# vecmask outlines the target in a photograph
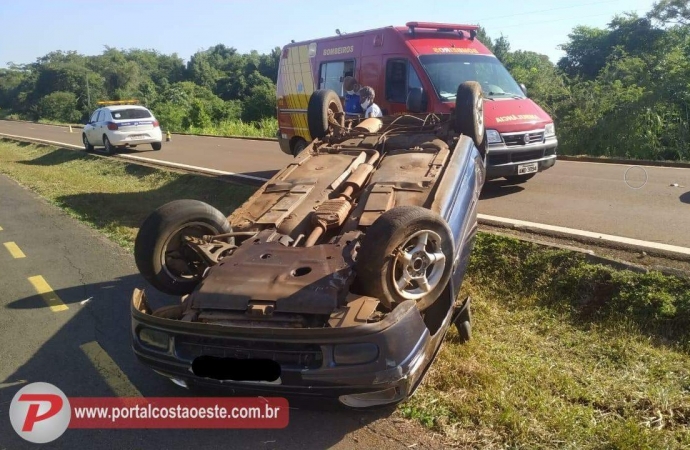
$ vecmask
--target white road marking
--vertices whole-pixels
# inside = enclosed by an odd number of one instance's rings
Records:
[[[605,234],[563,227],[518,220],[482,214],[478,214],[478,219],[482,222],[489,224],[493,222],[503,225],[529,227],[545,231],[549,231],[576,236],[593,238],[613,243],[630,245],[642,248],[644,247],[656,250],[660,250],[690,256],[690,248],[675,246]],[[116,155],[121,158],[144,161],[167,166],[192,170],[211,174],[232,176],[260,181],[267,181],[269,179],[207,168],[176,163],[131,155]],[[82,149],[82,147],[71,144],[8,134],[0,133],[0,136],[31,140],[56,145],[60,145],[72,148]],[[570,161],[561,161],[591,164],[624,165],[611,163],[597,163]],[[678,170],[683,168],[656,167],[653,168]]]
[[[566,163],[585,164],[591,164],[611,166],[618,166],[625,167],[636,166],[654,169],[660,169],[683,170],[690,171],[690,168],[684,167],[653,166],[641,164],[632,161],[628,164],[608,162],[598,162],[582,161],[562,160],[558,160],[558,164]]]
[[[214,169],[207,168],[166,161],[126,154],[115,155],[120,158],[144,161],[176,168],[180,168],[202,172],[217,175],[223,175],[249,179],[264,182],[269,180],[266,178],[253,176],[231,172],[222,171]]]
[[[648,249],[657,250],[689,256],[690,256],[690,248],[658,243],[588,231],[531,222],[488,215],[478,214],[478,218],[479,222],[487,225],[506,225],[517,228],[525,228],[553,232],[565,235],[590,238],[606,242],[631,246]]]
[[[20,139],[25,139],[30,141],[48,144],[62,146],[74,149],[79,149],[80,151],[84,147],[76,145],[67,143],[48,140],[29,137],[9,134],[4,133],[0,133],[0,137],[6,137]]]
[[[116,157],[124,159],[137,160],[175,168],[179,168],[197,171],[215,175],[223,175],[247,179],[264,182],[270,180],[267,178],[259,177],[231,172],[223,171],[202,167],[166,161],[127,154],[117,154]],[[31,141],[61,146],[78,150],[82,150],[83,146],[48,140],[8,134],[0,133],[0,136],[3,136],[18,139],[25,139]]]

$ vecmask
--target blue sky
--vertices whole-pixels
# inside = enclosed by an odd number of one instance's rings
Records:
[[[176,1],[148,0],[87,0],[0,0],[0,67],[5,67],[8,62],[28,63],[53,50],[74,50],[89,55],[101,53],[104,47],[154,49],[164,53],[176,53],[186,60],[196,51],[220,43],[248,52],[253,49],[264,52],[287,43],[294,39],[298,41],[333,35],[335,29],[350,32],[390,25],[402,25],[409,21],[429,21],[455,23],[480,23],[494,39],[502,34],[509,38],[513,49],[530,50],[545,54],[555,61],[563,54],[556,47],[567,41],[567,34],[577,25],[604,27],[614,15],[626,11],[636,11],[642,15],[650,9],[655,0],[563,0],[548,2],[537,0],[429,0],[423,1],[353,0],[337,2],[324,1],[200,0]]]

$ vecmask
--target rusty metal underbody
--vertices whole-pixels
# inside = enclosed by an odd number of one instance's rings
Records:
[[[434,190],[452,151],[437,130],[431,129],[425,132],[389,134],[383,140],[381,134],[355,131],[342,138],[314,142],[289,165],[278,173],[228,218],[234,231],[243,237],[235,237],[236,247],[216,241],[214,247],[226,250],[207,271],[201,285],[184,300],[187,320],[225,324],[244,324],[295,327],[347,327],[378,320],[384,315],[378,311],[379,300],[354,294],[351,290],[360,235],[384,212],[399,205],[431,206]],[[200,251],[198,243],[189,243]]]

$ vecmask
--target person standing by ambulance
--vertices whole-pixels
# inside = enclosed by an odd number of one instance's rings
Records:
[[[343,81],[343,88],[345,92],[345,113],[349,115],[359,115],[364,113],[360,103],[360,98],[358,94],[359,85],[354,77],[350,76],[346,76]]]
[[[378,105],[374,103],[375,93],[374,89],[369,86],[363,86],[359,91],[359,95],[361,103],[361,106],[364,111],[364,118],[375,117],[382,117],[382,111]]]

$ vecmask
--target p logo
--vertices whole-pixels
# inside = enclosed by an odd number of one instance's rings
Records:
[[[12,400],[9,410],[11,424],[19,436],[32,443],[45,443],[53,441],[62,435],[68,427],[71,419],[71,410],[68,399],[62,391],[52,384],[41,382],[36,382],[28,385],[18,391]]]

